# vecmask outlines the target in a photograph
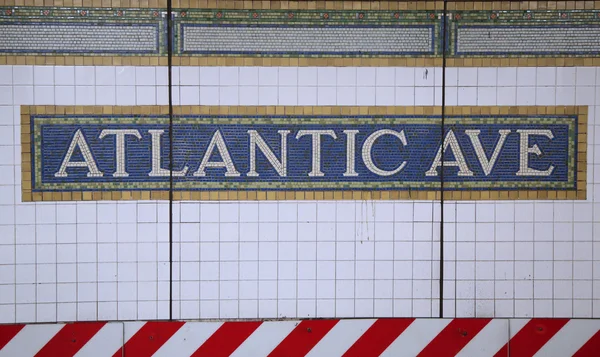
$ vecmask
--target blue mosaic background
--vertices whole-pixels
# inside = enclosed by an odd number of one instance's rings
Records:
[[[255,124],[174,124],[174,170],[181,170],[185,164],[190,168],[186,177],[175,177],[176,182],[196,182],[192,190],[214,189],[214,187],[204,187],[199,183],[232,182],[244,183],[243,189],[253,189],[252,182],[298,183],[289,189],[306,190],[306,183],[337,183],[336,189],[344,189],[344,184],[353,182],[400,183],[406,181],[428,184],[421,187],[413,185],[410,189],[427,189],[441,180],[439,176],[424,176],[431,166],[441,142],[440,126],[432,120],[431,124]],[[148,177],[152,162],[150,129],[165,129],[161,139],[162,168],[169,168],[169,125],[159,124],[41,124],[41,184],[88,183],[86,190],[94,190],[94,183],[132,183],[169,182],[169,177]],[[457,177],[458,167],[445,167],[444,182],[466,182],[459,190],[487,189],[483,187],[475,188],[469,184],[474,182],[507,183],[503,189],[519,189],[510,183],[527,181],[544,182],[567,182],[569,174],[569,124],[485,124],[446,125],[446,131],[452,129],[457,137],[467,163],[474,175],[470,177]],[[249,137],[247,130],[257,130],[278,158],[280,157],[280,136],[276,130],[290,130],[288,137],[288,176],[281,178],[257,148],[257,171],[260,177],[248,177],[249,165]],[[105,175],[100,178],[87,178],[87,168],[67,168],[68,178],[53,177],[60,167],[74,134],[78,129],[82,130],[99,168]],[[217,129],[221,131],[237,170],[242,174],[238,177],[224,177],[225,168],[206,168],[207,177],[191,176],[198,168],[212,136]],[[519,166],[519,135],[515,129],[551,129],[555,137],[551,140],[543,136],[530,136],[529,146],[538,145],[544,155],[530,155],[529,167],[544,171],[552,164],[555,168],[550,176],[516,176]],[[361,148],[367,136],[379,129],[404,130],[408,144],[404,147],[397,138],[390,135],[381,136],[373,146],[372,157],[375,165],[384,170],[394,170],[402,161],[407,161],[406,167],[395,175],[383,177],[370,172],[362,161]],[[469,137],[463,132],[468,129],[481,129],[480,140],[489,159],[499,138],[498,130],[511,129],[492,172],[488,177],[484,174]],[[97,139],[103,129],[138,129],[143,139],[126,136],[126,170],[130,175],[126,178],[113,178],[112,174],[116,168],[115,135]],[[309,135],[296,140],[297,130],[331,129],[336,132],[337,140],[323,135],[321,142],[321,166],[325,177],[308,177],[312,164],[312,140]],[[343,177],[346,167],[346,140],[345,129],[353,129],[361,131],[356,136],[356,153],[355,157],[357,177]],[[77,148],[71,161],[82,161],[82,155]],[[449,148],[445,156],[446,161],[455,160]],[[221,161],[216,149],[210,161]],[[389,184],[380,189],[389,189]],[[538,188],[548,188],[547,184]],[[38,188],[34,181],[34,190]]]

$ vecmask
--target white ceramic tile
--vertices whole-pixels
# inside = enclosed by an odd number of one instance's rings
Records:
[[[220,67],[219,70],[219,83],[222,87],[223,85],[227,86],[237,86],[239,82],[239,69],[236,67]]]
[[[375,86],[376,84],[376,68],[368,67],[358,67],[356,70],[357,86]]]
[[[135,71],[136,85],[139,86],[152,86],[156,85],[156,67],[135,67]]]
[[[12,67],[13,69],[12,80],[14,85],[34,85],[34,73],[33,66],[26,66],[18,65]]]
[[[258,84],[262,86],[274,86],[278,84],[278,68],[274,67],[260,67],[259,70],[259,82]],[[316,70],[315,68],[315,72],[316,74]],[[315,76],[315,80],[316,82],[316,78]]]
[[[332,67],[323,67],[317,69],[317,84],[320,86],[335,86],[337,83],[337,73],[336,68]]]
[[[497,70],[497,74],[498,78],[497,85],[500,86],[515,86],[517,83],[517,68],[513,67],[499,67]]]
[[[394,86],[395,84],[395,79],[396,75],[394,67],[377,67],[376,70],[376,84],[378,87],[381,86]]]
[[[219,101],[220,99],[218,87],[212,86],[200,86],[199,89],[199,105],[219,105]],[[192,101],[199,87],[187,87],[188,91],[184,93],[184,87],[180,87],[180,98],[182,98],[181,104],[183,104],[184,95],[188,100]]]
[[[249,85],[254,86],[258,85],[259,72],[259,68],[255,67],[239,67],[239,86],[247,86]],[[280,77],[284,73],[288,73],[286,72],[280,71]]]
[[[463,68],[458,68],[458,86],[476,86],[478,82],[478,69],[476,68],[462,67]]]
[[[355,86],[356,84],[357,69],[353,67],[338,67],[337,70],[337,85],[340,86]]]
[[[34,66],[34,83],[36,86],[43,85],[47,86],[54,85],[54,66]]]
[[[200,69],[196,67],[189,67],[185,66],[179,68],[179,86],[198,86],[201,82],[201,75],[202,77],[202,84],[205,85],[210,84],[214,85],[218,84],[218,68],[213,72],[204,71],[204,68]]]
[[[116,84],[116,72],[115,67],[109,66],[96,66],[95,71],[96,85],[111,85],[111,86]],[[56,67],[55,73],[57,77],[59,74],[59,67]],[[62,73],[59,75],[68,75]]]
[[[91,66],[75,66],[75,84],[82,86],[91,86],[95,84],[95,67]]]

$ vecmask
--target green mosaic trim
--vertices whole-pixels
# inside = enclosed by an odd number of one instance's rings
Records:
[[[436,116],[414,115],[407,115],[396,118],[391,118],[392,115],[366,115],[359,119],[354,116],[339,116],[327,115],[327,117],[318,117],[319,115],[309,118],[298,118],[294,115],[281,115],[282,118],[273,118],[279,115],[258,116],[242,115],[237,118],[228,117],[228,115],[174,115],[173,124],[196,124],[200,125],[219,124],[281,124],[290,125],[317,124],[365,124],[365,122],[381,124],[396,124],[400,123],[413,124],[441,124],[441,118]],[[169,116],[154,116],[142,115],[136,116],[124,114],[122,116],[116,115],[96,116],[90,117],[65,115],[47,116],[40,117],[32,115],[36,125],[41,124],[47,125],[60,124],[146,124],[169,124]],[[537,124],[555,124],[572,125],[575,120],[573,116],[550,116],[546,117],[540,116],[474,116],[466,117],[459,115],[446,116],[444,122],[446,126],[458,124],[478,124],[482,123],[489,124],[521,124],[525,121]]]
[[[434,54],[419,56],[427,58],[441,58],[442,50],[442,29],[445,15],[440,11],[424,10],[418,11],[396,10],[259,10],[182,9],[173,9],[173,24],[174,54],[195,57],[235,57],[332,58],[406,58],[411,55],[346,55],[342,54],[304,55],[286,55],[268,54],[238,55],[222,54],[198,55],[181,53],[181,24],[228,24],[290,26],[317,26],[400,25],[414,26],[423,25],[433,25],[435,34]],[[533,55],[515,53],[490,55],[456,55],[455,41],[458,25],[488,25],[492,26],[511,25],[524,25],[556,27],[562,25],[600,26],[600,10],[542,10],[524,11],[520,10],[488,11],[448,11],[446,18],[448,26],[447,58],[465,58],[476,57],[493,58],[516,57],[553,57],[552,53]],[[159,56],[167,56],[166,29],[167,24],[166,9],[117,8],[13,7],[0,7],[0,23],[36,23],[43,22],[66,23],[76,23],[139,24],[159,24]],[[561,57],[589,58],[598,56],[588,54],[580,54],[572,53]],[[45,56],[53,54],[32,51],[18,54]],[[136,54],[118,53],[119,56],[156,56],[156,54]],[[71,56],[82,55],[78,53],[60,53],[61,56]],[[109,54],[91,53],[84,55],[105,56]]]
[[[182,182],[176,181],[173,186],[175,190],[190,191],[202,189],[206,190],[210,189],[219,190],[239,189],[247,191],[269,189],[292,189],[305,188],[309,190],[369,189],[374,190],[390,190],[402,188],[407,188],[416,190],[429,189],[435,189],[439,190],[441,186],[440,182],[433,182],[429,183],[404,181],[391,184],[383,182],[360,182],[352,183],[346,182],[342,183],[336,182],[307,182],[303,181],[282,183],[276,182],[257,182],[252,184],[237,182],[208,182],[200,181]],[[534,187],[538,190],[565,189],[572,188],[572,184],[561,182],[539,182],[535,181],[523,182],[511,182],[507,181],[499,182],[452,182],[444,181],[444,189],[454,189],[467,187],[475,189],[482,189],[491,188],[505,190],[530,189]],[[88,184],[68,183],[62,184],[44,184],[34,189],[38,189],[52,191],[73,190],[89,191],[98,190],[163,190],[169,188],[169,182],[150,183],[146,182],[122,184],[118,183]]]

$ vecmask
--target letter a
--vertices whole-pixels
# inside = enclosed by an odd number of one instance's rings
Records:
[[[197,171],[192,175],[202,177],[206,176],[205,168],[210,167],[217,168],[222,167],[226,168],[225,177],[236,177],[241,175],[236,169],[230,156],[227,147],[219,130],[217,130],[214,134],[208,146],[207,150]],[[217,149],[223,161],[209,161],[215,148]]]
[[[443,166],[454,166],[459,168],[458,176],[472,176],[473,173],[468,167],[459,144],[452,130],[449,130],[447,134],[443,144],[439,149],[437,153],[433,163],[431,167],[425,174],[427,176],[438,176],[437,168],[442,166],[441,158],[442,148],[445,152],[449,145],[453,153],[455,161],[444,161]]]
[[[66,170],[69,167],[87,167],[88,169],[87,177],[102,177],[103,173],[99,171],[95,161],[87,143],[80,129],[74,135],[60,168],[58,172],[55,173],[54,177],[68,177]],[[82,154],[84,161],[70,161],[76,147],[78,147]]]

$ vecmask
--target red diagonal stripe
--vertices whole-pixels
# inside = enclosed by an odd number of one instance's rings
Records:
[[[600,329],[572,356],[575,357],[597,357],[600,353]]]
[[[330,331],[336,324],[340,320],[304,320],[294,328],[294,330],[268,355],[271,357],[300,357],[304,356]]]
[[[70,323],[63,326],[52,339],[46,343],[42,349],[34,356],[38,357],[53,357],[57,356],[66,357],[72,357],[107,323],[103,322],[95,322],[83,323]]]
[[[506,344],[493,356],[496,357],[509,357],[508,350],[508,344]]]
[[[508,346],[506,345],[494,356],[497,357],[504,356],[519,357],[532,356],[559,331],[570,319],[556,319],[550,318],[546,319],[534,318],[529,321],[514,337],[510,339]]]
[[[492,319],[454,319],[420,352],[418,356],[430,356],[434,357],[449,356],[454,356],[468,344]]]
[[[405,329],[416,319],[378,319],[346,352],[343,356],[346,357],[364,357],[379,356]]]
[[[12,340],[25,325],[21,324],[17,324],[19,325],[0,325],[0,350],[11,340]]]
[[[175,321],[171,321],[167,322],[146,322],[143,327],[128,340],[123,347],[116,352],[112,357],[119,357],[123,356],[128,357],[150,357],[185,324],[185,322]]]
[[[261,324],[263,322],[257,321],[250,321],[248,322],[224,322],[213,334],[213,335],[200,346],[191,357],[223,357],[231,355]]]

